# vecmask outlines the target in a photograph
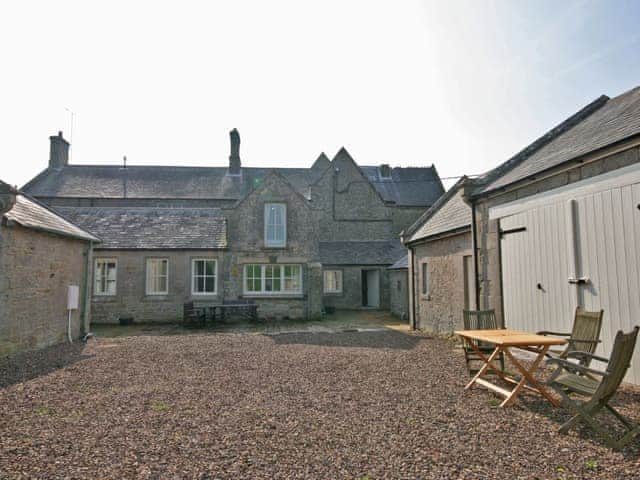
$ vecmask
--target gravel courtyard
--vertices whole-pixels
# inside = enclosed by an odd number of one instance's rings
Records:
[[[620,453],[610,451],[585,428],[566,436],[555,433],[560,423],[568,418],[566,411],[554,410],[539,398],[525,394],[514,407],[499,409],[494,395],[481,389],[463,391],[467,377],[461,353],[447,340],[389,330],[371,332],[260,334],[190,334],[104,338],[86,345],[64,345],[0,361],[0,478],[303,478],[307,479],[452,478],[582,478],[637,479],[640,474],[640,440]],[[636,421],[640,416],[640,392],[627,387],[615,403]]]

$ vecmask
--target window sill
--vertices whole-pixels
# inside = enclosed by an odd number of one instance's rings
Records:
[[[344,292],[342,291],[337,291],[335,292],[323,292],[323,296],[343,296],[344,294]]]
[[[268,299],[304,299],[305,295],[301,293],[287,293],[277,294],[261,293],[263,294],[257,293],[243,293],[242,298]]]

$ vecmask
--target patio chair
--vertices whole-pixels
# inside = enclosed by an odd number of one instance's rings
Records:
[[[464,330],[486,330],[499,329],[494,309],[489,310],[479,310],[477,311],[463,310]],[[470,341],[466,339],[463,343],[463,349],[465,356],[466,365],[470,375],[472,375],[478,372],[479,368],[472,368],[472,362],[480,362],[482,361],[477,352],[466,342]],[[480,341],[474,341],[475,345],[482,354],[486,354],[487,358],[495,349],[495,345]],[[500,353],[498,357],[502,371],[504,372],[504,354]]]
[[[640,425],[636,425],[616,411],[609,403],[623,380],[631,361],[640,327],[636,326],[631,332],[625,334],[621,330],[617,333],[610,359],[603,358],[587,352],[569,352],[565,358],[554,358],[547,362],[559,365],[546,383],[562,397],[562,402],[565,407],[575,414],[571,419],[561,426],[559,433],[566,433],[581,420],[585,422],[602,437],[607,445],[615,450],[620,449],[640,433]],[[627,432],[618,438],[614,438],[601,423],[597,422],[594,417],[603,407],[607,410],[624,425]],[[583,365],[570,362],[574,358],[579,360],[588,357],[599,361],[608,362],[606,371],[599,371]],[[575,393],[588,399],[581,401],[570,398]],[[599,380],[586,376],[586,374],[599,377]],[[574,373],[577,369],[582,375]]]
[[[562,350],[549,350],[546,355],[550,358],[559,358],[566,359],[569,352],[582,352],[590,354],[595,353],[599,341],[604,310],[596,311],[587,311],[577,306],[575,313],[574,321],[572,331],[568,333],[564,333],[548,331],[543,331],[537,332],[538,335],[568,337],[566,347]],[[592,357],[587,355],[580,358],[579,363],[584,366],[589,367]]]

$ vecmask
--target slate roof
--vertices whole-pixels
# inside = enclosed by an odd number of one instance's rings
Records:
[[[220,209],[190,208],[80,207],[56,207],[59,211],[79,225],[99,236],[102,241],[98,248],[111,249],[222,249],[227,247],[227,222]]]
[[[342,241],[320,242],[320,259],[323,264],[330,265],[390,265],[407,251],[404,247],[398,240],[392,240],[388,241]]]
[[[395,270],[408,269],[408,255],[404,255],[404,256],[397,260],[394,264],[389,267],[388,266],[388,270]]]
[[[11,209],[2,215],[7,221],[15,223],[25,228],[43,231],[81,240],[99,242],[100,239],[84,230],[33,199],[19,192],[16,193],[15,203]]]
[[[432,206],[445,191],[435,166],[427,167],[396,167],[391,170],[391,179],[381,178],[379,166],[361,166],[360,168],[380,194],[384,200],[394,202],[398,205],[407,206]]]
[[[561,164],[635,135],[640,134],[640,87],[637,87],[612,99],[603,95],[574,115],[566,120],[512,158],[489,173],[485,185],[477,190],[475,194],[487,192],[503,187]]]
[[[274,170],[285,178],[300,193],[308,198],[310,193],[310,186],[317,181],[328,166],[329,160],[322,154],[312,168],[264,168],[242,167],[242,176],[227,176],[227,167],[129,166],[125,168],[113,165],[71,165],[58,169],[47,169],[22,188],[32,196],[41,197],[146,198],[217,199],[240,200],[259,185],[268,172]],[[432,167],[394,168],[391,180],[380,180],[377,175],[378,167],[361,167],[383,199],[400,205],[423,206],[432,205],[444,191],[436,169]]]
[[[463,200],[464,188],[464,184],[468,181],[467,177],[462,177],[459,181],[413,224],[405,233],[407,243],[450,232],[456,231],[471,226],[471,207]]]

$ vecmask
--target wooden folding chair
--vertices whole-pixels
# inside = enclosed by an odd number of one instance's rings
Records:
[[[488,310],[479,310],[477,311],[463,310],[463,321],[465,330],[492,330],[499,329],[494,309]],[[468,371],[472,375],[478,372],[479,368],[472,368],[472,362],[483,362],[475,349],[466,343],[472,340],[463,340],[463,350],[465,355],[465,359]],[[476,348],[483,354],[490,356],[497,346],[484,342],[474,340]],[[501,352],[498,357],[502,371],[504,372],[504,354]]]
[[[571,419],[561,426],[559,432],[566,433],[581,420],[585,422],[602,437],[608,446],[615,449],[620,449],[640,433],[640,425],[635,424],[615,410],[609,403],[623,380],[631,361],[640,327],[636,326],[631,332],[625,334],[618,330],[610,360],[585,352],[568,352],[565,358],[552,358],[547,363],[559,365],[546,383],[562,397],[563,405],[575,414]],[[623,424],[627,431],[621,438],[616,438],[608,432],[606,428],[593,417],[603,408],[607,410]],[[606,371],[601,371],[568,361],[574,359],[585,361],[587,356],[589,362],[593,359],[607,363]],[[589,398],[582,401],[570,398],[574,394]]]
[[[595,353],[597,346],[600,341],[600,335],[604,310],[593,312],[577,307],[575,313],[574,321],[572,331],[568,333],[561,332],[543,331],[537,332],[538,335],[568,337],[567,344],[563,350],[558,350],[550,349],[547,353],[548,358],[559,358],[566,359],[569,352],[583,352],[591,354]],[[592,357],[588,356],[584,356],[579,361],[581,365],[588,367]]]

